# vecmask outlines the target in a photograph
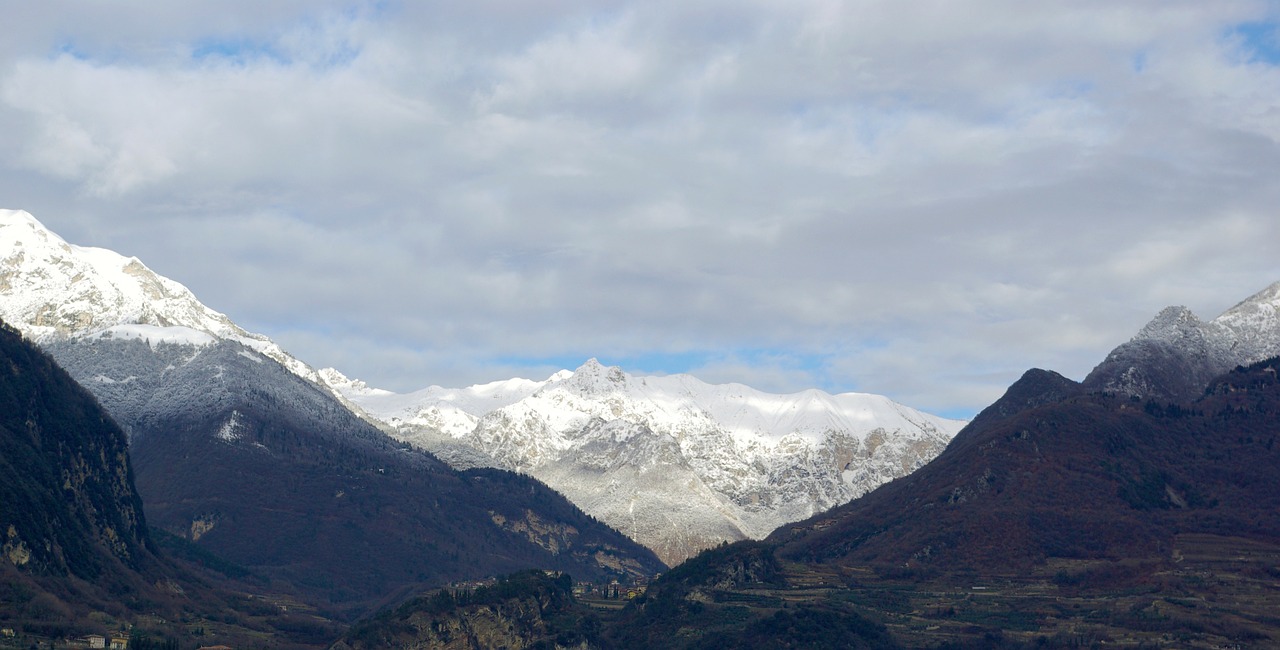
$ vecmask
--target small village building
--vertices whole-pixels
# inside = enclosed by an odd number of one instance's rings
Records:
[[[127,650],[129,638],[123,635],[112,635],[109,646],[110,650]]]
[[[96,634],[92,634],[85,637],[85,641],[87,642],[89,648],[94,649],[102,649],[106,647],[106,637]]]

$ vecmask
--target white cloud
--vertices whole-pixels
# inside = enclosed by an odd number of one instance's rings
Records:
[[[840,2],[581,3],[548,3],[182,3],[108,3],[23,11],[24,29],[0,47],[0,145],[8,148],[0,193],[79,243],[108,246],[142,258],[248,326],[273,334],[302,358],[393,389],[546,374],[547,363],[510,360],[701,353],[708,376],[794,391],[811,385],[885,393],[924,409],[978,409],[1030,365],[1051,366],[1077,378],[1169,301],[1208,311],[1223,308],[1280,277],[1273,252],[1280,192],[1280,85],[1276,68],[1246,55],[1234,25],[1278,17],[1256,2]],[[749,350],[786,350],[776,359]]]

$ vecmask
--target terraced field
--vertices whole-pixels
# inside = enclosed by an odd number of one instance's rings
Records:
[[[1074,647],[1239,648],[1268,647],[1280,642],[1280,546],[1239,538],[1200,534],[1179,536],[1167,556],[1121,562],[1054,560],[1028,575],[925,575],[905,570],[783,564],[782,575],[786,586],[763,586],[711,591],[703,601],[710,619],[762,617],[803,606],[853,612],[885,626],[896,641],[908,647],[1020,647]]]

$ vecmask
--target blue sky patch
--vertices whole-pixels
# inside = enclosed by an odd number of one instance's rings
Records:
[[[1270,65],[1280,65],[1280,25],[1275,22],[1251,22],[1238,25],[1229,31],[1229,37],[1241,40],[1248,62],[1263,63]]]
[[[718,356],[702,352],[667,353],[663,352],[656,352],[638,355],[626,356],[594,355],[600,363],[607,366],[621,366],[627,373],[635,375],[668,374],[685,373],[702,366]],[[504,357],[496,360],[499,365],[524,366],[552,366],[573,371],[593,356],[589,354],[577,355],[565,354],[546,357]]]
[[[316,69],[324,70],[341,67],[349,64],[357,58],[360,52],[357,48],[345,43],[328,48],[321,48],[306,53],[300,58],[293,53],[283,50],[272,43],[248,39],[230,38],[218,38],[201,41],[192,49],[191,58],[198,62],[216,61],[241,66],[264,61],[282,65],[304,64]]]
[[[1147,66],[1147,57],[1148,55],[1146,51],[1138,51],[1131,59],[1131,67],[1134,72],[1140,74],[1144,72]]]
[[[192,51],[191,56],[194,60],[201,61],[217,60],[242,65],[264,59],[280,63],[290,63],[289,59],[270,44],[257,42],[246,39],[208,39],[196,45]]]
[[[59,44],[54,49],[52,58],[58,58],[64,56],[69,56],[77,60],[86,61],[90,59],[89,54],[81,49],[78,45],[72,42],[64,42]]]

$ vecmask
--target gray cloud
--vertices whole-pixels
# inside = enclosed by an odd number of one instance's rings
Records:
[[[15,38],[0,46],[0,194],[72,240],[136,255],[251,329],[267,333],[305,360],[396,390],[542,374],[593,355],[659,371],[684,371],[781,391],[818,387],[883,393],[917,407],[963,414],[981,408],[1030,365],[1054,368],[1077,378],[1167,303],[1184,303],[1208,317],[1280,277],[1274,251],[1280,201],[1280,70],[1235,27],[1279,18],[1269,4],[1254,2],[891,3],[816,0],[792,3],[377,3],[128,3],[24,6]]]

